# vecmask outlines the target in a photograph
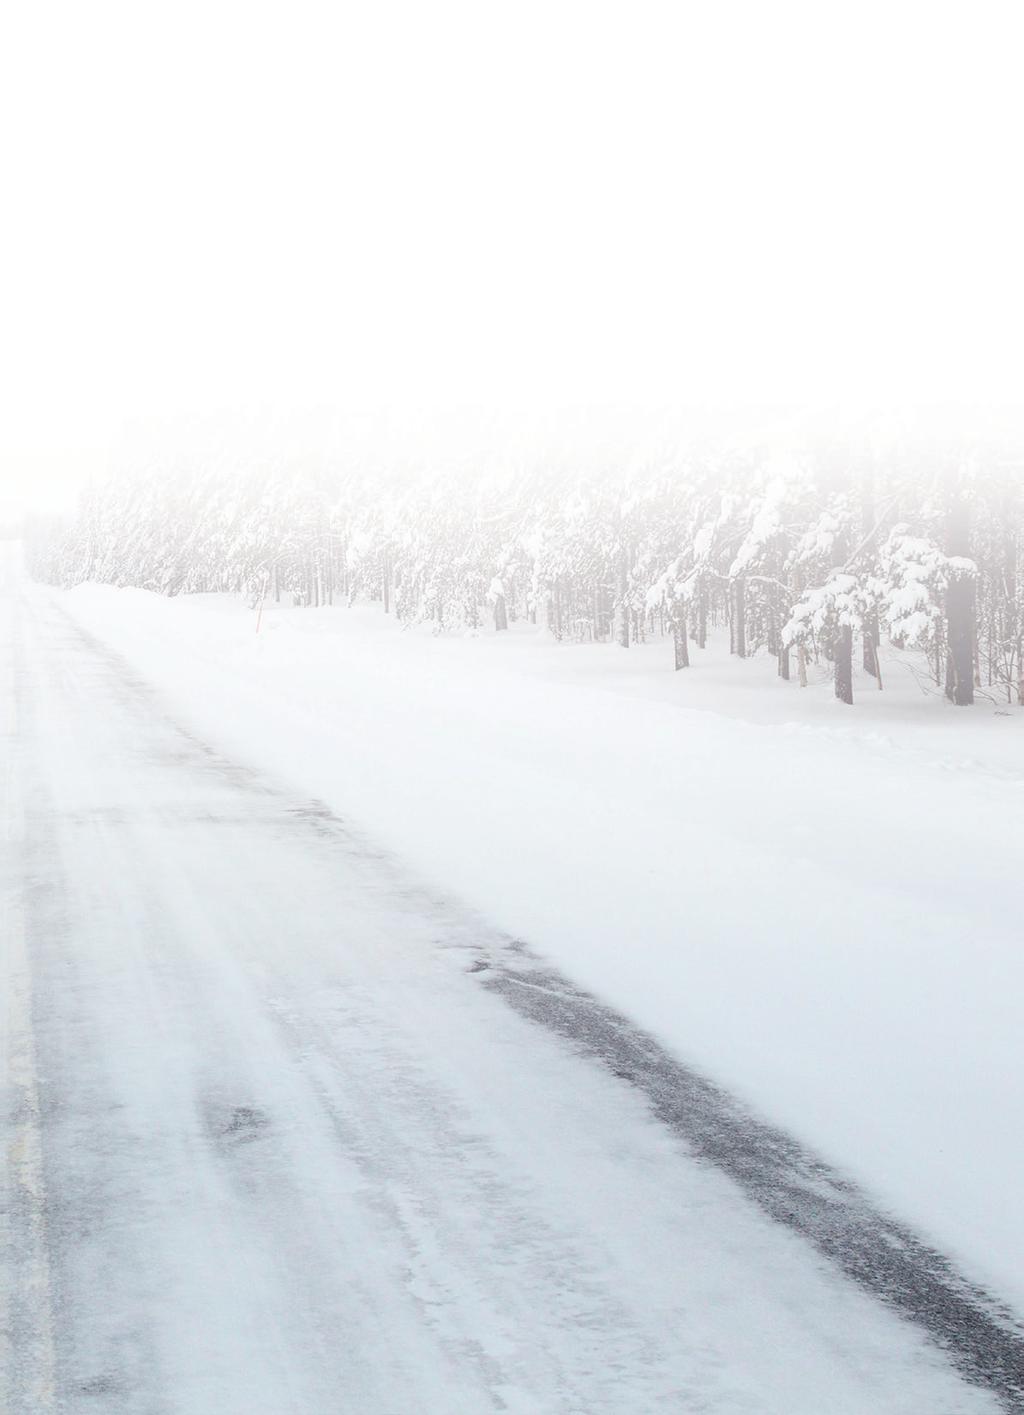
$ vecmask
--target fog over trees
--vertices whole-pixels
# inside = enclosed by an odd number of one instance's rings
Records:
[[[733,655],[769,659],[781,677],[804,683],[809,663],[832,664],[837,698],[852,703],[854,658],[884,688],[880,645],[920,651],[934,687],[957,705],[970,705],[979,692],[1001,703],[1024,703],[1024,465],[1004,448],[940,448],[898,443],[885,451],[819,443],[783,453],[762,448],[626,458],[621,466],[589,470],[536,459],[482,472],[383,470],[307,458],[213,470],[197,458],[170,471],[122,474],[89,492],[69,525],[37,524],[28,536],[30,568],[37,577],[66,586],[91,581],[150,589],[168,595],[213,591],[243,593],[253,605],[285,597],[312,607],[374,600],[401,622],[429,622],[438,632],[504,630],[524,619],[547,628],[556,639],[620,645],[665,637],[667,666],[694,671],[711,636],[727,637]]]

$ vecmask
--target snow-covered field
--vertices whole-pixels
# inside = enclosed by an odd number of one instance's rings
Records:
[[[232,597],[163,598],[141,591],[85,586],[57,597],[81,625],[127,658],[203,736],[321,800],[411,863],[433,887],[455,894],[650,1029],[676,1052],[832,1159],[977,1278],[1024,1311],[1024,1216],[1017,1196],[1024,1177],[1022,999],[1024,992],[1020,808],[1024,802],[1024,712],[987,703],[959,710],[922,691],[910,660],[884,656],[885,693],[862,681],[853,709],[836,703],[823,677],[804,689],[774,679],[770,663],[694,655],[694,668],[674,675],[666,643],[630,648],[556,645],[527,626],[471,639],[402,631],[376,607],[313,611],[267,606],[258,635],[255,615]]]

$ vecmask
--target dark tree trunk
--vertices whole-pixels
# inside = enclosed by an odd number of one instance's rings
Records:
[[[618,642],[623,648],[628,648],[630,643],[630,617],[626,602],[628,591],[628,559],[625,551],[621,551],[619,559],[618,590],[619,596],[619,613]]]
[[[505,596],[500,594],[495,597],[494,610],[495,629],[499,631],[508,629],[508,620]]]
[[[675,667],[677,671],[683,668],[689,667],[689,656],[688,652],[686,619],[685,614],[673,621],[673,631],[675,658]]]
[[[946,615],[948,650],[946,680],[946,695],[955,705],[971,705],[974,701],[975,597],[974,575],[967,571],[958,571],[951,575],[946,594]],[[958,498],[951,505],[947,525],[947,553],[952,556],[967,556],[969,551],[969,510],[966,502]]]
[[[773,590],[767,611],[767,650],[773,656],[778,656],[780,649],[779,617],[776,609]]]
[[[783,644],[780,648],[778,658],[778,671],[780,676],[786,681],[790,681],[790,648]]]
[[[863,656],[862,660],[865,671],[877,677],[878,671],[877,651],[879,642],[879,635],[877,615],[872,614],[866,618],[863,630]]]
[[[841,701],[848,704],[853,704],[852,655],[852,646],[853,638],[852,629],[848,626],[841,626],[837,632],[834,642],[834,669],[835,695]]]
[[[738,577],[734,583],[733,590],[733,622],[734,626],[733,641],[733,650],[739,658],[746,658],[745,592],[745,582],[743,577]]]
[[[853,704],[853,671],[852,666],[853,630],[848,624],[837,629],[828,647],[832,658],[834,674],[834,689],[837,699],[847,704]],[[833,568],[837,570],[844,566],[850,553],[845,534],[840,534],[836,539],[833,549]]]
[[[957,705],[971,705],[974,701],[974,639],[975,591],[973,575],[960,574],[951,579],[946,596],[948,651],[946,681],[946,696]]]

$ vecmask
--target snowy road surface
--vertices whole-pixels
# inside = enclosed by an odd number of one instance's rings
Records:
[[[570,1415],[648,1415],[658,1411],[740,1415],[962,1415],[1006,1409],[991,1392],[967,1383],[919,1329],[857,1287],[798,1234],[768,1218],[728,1176],[693,1153],[635,1086],[577,1045],[507,1004],[486,962],[498,945],[468,913],[435,898],[316,805],[220,756],[176,725],[126,665],[84,636],[47,596],[10,580],[0,593],[6,832],[3,864],[5,1112],[3,1307],[5,1411],[165,1415]]]

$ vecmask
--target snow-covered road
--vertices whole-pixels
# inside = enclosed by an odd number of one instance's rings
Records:
[[[506,945],[457,904],[438,899],[318,804],[218,754],[177,725],[128,666],[82,633],[52,599],[10,577],[0,592],[6,830],[3,866],[5,1003],[4,1370],[9,1414],[130,1415],[648,1415],[660,1411],[739,1415],[965,1415],[1008,1408],[961,1378],[923,1334],[855,1286],[796,1233],[770,1220],[728,1176],[695,1156],[628,1078],[504,1000],[492,964]]]

